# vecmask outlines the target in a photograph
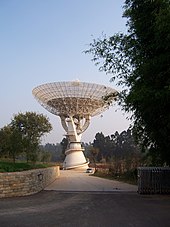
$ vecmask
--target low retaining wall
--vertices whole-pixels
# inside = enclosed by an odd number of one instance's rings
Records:
[[[38,169],[20,172],[18,172],[0,173],[0,198],[8,197],[21,196],[30,195],[38,192],[44,189],[47,185],[51,183],[60,175],[60,171],[59,166],[54,166],[56,167],[53,167]]]

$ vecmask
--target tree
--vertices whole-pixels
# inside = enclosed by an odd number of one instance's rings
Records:
[[[49,131],[53,128],[52,127],[48,119],[48,118],[41,114],[37,114],[34,112],[26,112],[25,114],[21,113],[15,115],[10,124],[1,129],[0,134],[0,138],[2,139],[3,143],[1,141],[1,150],[5,152],[9,152],[9,154],[13,156],[13,160],[15,161],[16,154],[20,154],[21,152],[25,152],[27,157],[27,161],[30,160],[34,162],[35,162],[37,158],[37,154],[39,147],[40,142],[40,138],[46,133],[51,132]]]
[[[101,161],[103,159],[107,162],[112,160],[115,159],[115,160],[128,159],[132,158],[134,156],[139,155],[140,151],[139,150],[139,146],[135,143],[134,138],[130,129],[126,130],[128,131],[123,130],[120,134],[116,131],[115,133],[110,136],[103,136],[105,135],[101,132],[102,133],[97,133],[93,142],[93,147],[98,149],[98,151],[95,157],[97,161]]]
[[[38,114],[34,112],[26,112],[25,114],[21,113],[18,113],[20,114],[14,116],[14,118],[11,123],[11,126],[16,129],[19,130],[22,136],[22,141],[25,152],[27,156],[27,161],[30,160],[34,162],[35,162],[37,158],[37,154],[39,147],[41,137],[46,133],[50,132],[52,128],[52,127],[47,117],[42,114]]]
[[[0,152],[1,156],[12,157],[13,161],[14,163],[17,155],[21,153],[22,153],[22,144],[21,142],[22,138],[20,132],[18,130],[14,129],[8,125],[9,126],[5,126],[1,129],[0,130]]]
[[[97,133],[95,136],[95,138],[93,142],[93,147],[98,149],[98,151],[95,155],[96,158],[98,162],[102,160],[103,157],[104,159],[105,154],[104,156],[105,150],[105,138],[103,133],[101,132],[102,133]]]
[[[52,153],[44,150],[42,150],[41,153],[41,162],[45,163],[46,162],[47,163],[51,161]]]
[[[63,160],[62,157],[63,159],[62,155],[63,157],[62,153],[62,149],[60,143],[54,144],[52,144],[48,143],[44,145],[40,145],[41,154],[42,158],[44,155],[44,153],[46,157],[46,153],[50,154],[51,158],[50,157],[50,161],[54,162],[58,161],[59,162]]]
[[[99,149],[97,147],[89,146],[88,148],[90,153],[90,157],[89,155],[90,161],[91,161],[94,163],[95,173],[97,169],[96,161],[96,158],[99,152]]]
[[[10,131],[9,127],[5,126],[4,127],[0,129],[0,154],[1,158],[4,154],[5,157],[5,155],[9,156],[8,151],[9,153],[9,149],[8,145],[9,143]]]
[[[124,6],[124,14],[123,16],[127,18],[127,34],[118,33],[110,37],[103,36],[102,38],[94,39],[90,45],[90,49],[84,52],[93,54],[93,60],[100,65],[99,69],[112,74],[111,82],[118,78],[118,84],[124,87],[123,91],[119,94],[119,103],[125,111],[131,111],[133,114],[132,118],[134,122],[133,129],[137,140],[143,150],[148,151],[152,158],[152,163],[156,165],[170,164],[170,157],[169,153],[170,141],[170,116],[169,112],[170,106],[170,63],[170,0],[126,0]]]
[[[65,152],[68,147],[69,142],[68,137],[64,137],[61,142],[60,144],[62,148],[62,155],[61,156],[63,157],[61,157],[64,162],[65,154]]]
[[[111,135],[114,145],[115,143],[114,148],[112,152],[112,155],[114,159],[123,159],[127,160],[128,159],[132,159],[132,157],[136,157],[136,156],[140,157],[141,151],[140,153],[139,147],[135,142],[134,138],[130,129],[126,130],[128,131],[123,130],[120,134],[116,131],[112,136]]]

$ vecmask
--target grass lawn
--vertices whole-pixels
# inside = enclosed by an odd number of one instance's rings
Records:
[[[15,172],[28,170],[42,168],[46,168],[52,166],[54,166],[54,164],[47,164],[41,163],[35,164],[23,162],[18,162],[14,163],[12,162],[0,161],[0,170],[1,174],[3,172]]]
[[[136,176],[130,172],[128,172],[124,174],[117,176],[115,176],[111,174],[103,173],[99,171],[97,171],[92,175],[94,176],[108,179],[113,180],[121,181],[127,183],[135,185],[137,185],[137,176]]]

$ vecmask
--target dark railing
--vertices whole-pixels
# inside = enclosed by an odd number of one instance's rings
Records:
[[[138,170],[138,193],[141,194],[170,194],[170,168],[168,167],[139,167]]]

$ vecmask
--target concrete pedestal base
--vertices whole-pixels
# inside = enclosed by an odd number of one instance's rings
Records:
[[[70,147],[69,149],[65,151],[66,156],[64,161],[63,164],[63,169],[67,169],[80,168],[87,169],[88,167],[88,163],[84,155],[83,150],[81,147],[81,143],[79,142],[72,142],[70,143]]]

